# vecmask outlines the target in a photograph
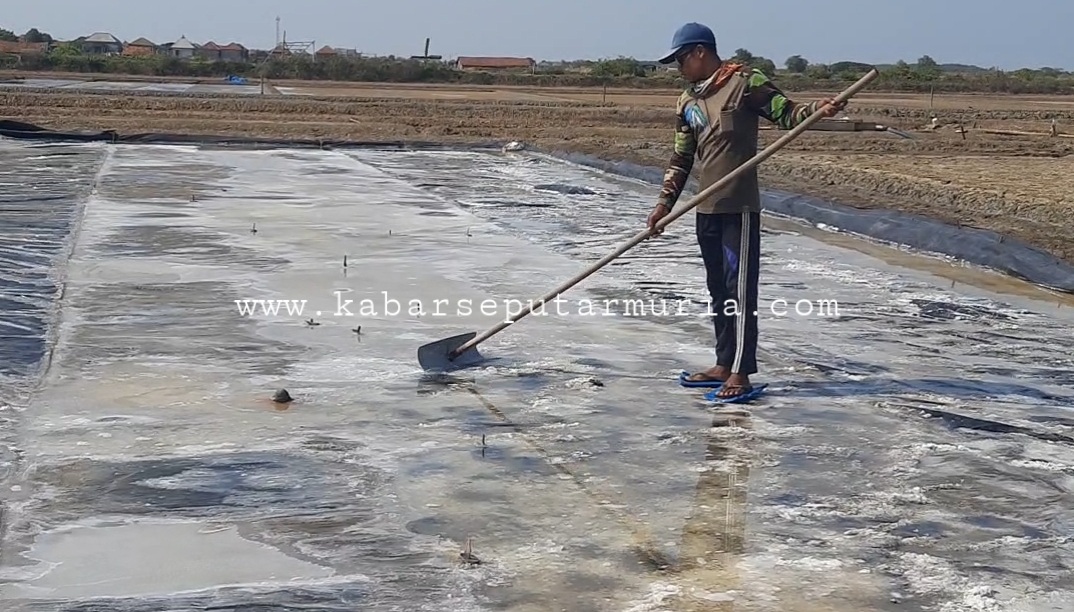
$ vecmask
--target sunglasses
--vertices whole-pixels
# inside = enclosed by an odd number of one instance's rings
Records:
[[[690,47],[692,48],[683,51],[675,55],[674,59],[679,66],[681,67],[684,62],[685,62],[686,58],[693,54],[697,47]]]

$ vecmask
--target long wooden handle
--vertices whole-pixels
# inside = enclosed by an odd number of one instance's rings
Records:
[[[449,356],[453,358],[487,339],[531,313],[536,308],[554,299],[652,235],[652,231],[648,227],[592,265],[526,307],[519,313],[507,319],[455,349]],[[785,146],[805,131],[814,123],[822,118],[824,107],[818,109],[800,124],[778,139],[756,155],[699,193],[685,204],[668,214],[656,224],[655,229],[660,230],[700,204],[712,194],[766,159]],[[845,102],[860,91],[880,74],[875,68],[836,96],[832,101],[837,104]]]

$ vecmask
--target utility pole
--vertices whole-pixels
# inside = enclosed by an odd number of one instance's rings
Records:
[[[275,17],[276,27],[275,43],[274,48],[279,47],[280,43],[280,21],[281,21],[279,16]]]

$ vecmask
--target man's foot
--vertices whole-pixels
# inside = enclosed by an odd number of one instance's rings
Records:
[[[730,375],[730,371],[728,367],[724,366],[715,366],[706,370],[689,375],[684,380],[691,383],[725,382]]]
[[[735,397],[749,393],[753,390],[752,386],[747,375],[739,374],[731,374],[726,379],[724,384],[716,394],[716,398],[725,399]]]

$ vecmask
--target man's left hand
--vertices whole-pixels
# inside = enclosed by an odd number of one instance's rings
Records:
[[[824,98],[819,101],[818,106],[823,112],[823,117],[833,117],[844,109],[846,105],[845,101],[836,103],[832,98]]]

